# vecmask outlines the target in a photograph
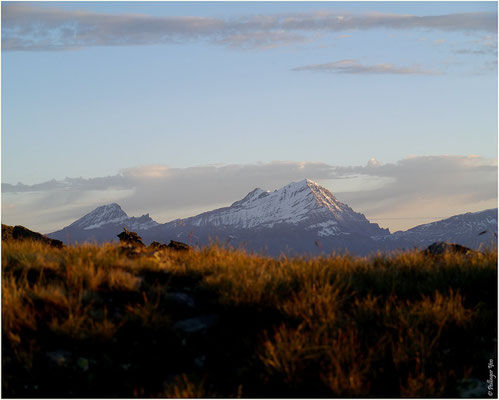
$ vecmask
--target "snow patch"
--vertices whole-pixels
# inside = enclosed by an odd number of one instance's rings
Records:
[[[321,237],[328,236],[337,235],[341,230],[337,225],[339,224],[335,221],[331,220],[311,225],[307,228],[305,229],[310,230],[318,228],[322,228],[318,231],[318,236],[323,236]]]

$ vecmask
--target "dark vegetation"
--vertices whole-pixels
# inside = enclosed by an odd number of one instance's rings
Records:
[[[134,254],[117,245],[84,245],[58,249],[38,240],[19,241],[6,236],[2,242],[2,397],[307,397],[457,397],[472,393],[487,397],[482,385],[488,378],[488,361],[497,357],[497,251],[431,254],[415,251],[366,258],[342,256],[272,259],[214,246],[200,250],[178,251],[172,248],[144,249]]]

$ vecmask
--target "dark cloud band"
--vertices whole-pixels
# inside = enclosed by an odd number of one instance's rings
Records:
[[[69,11],[32,6],[25,3],[3,3],[2,5],[2,49],[31,51],[40,50],[70,50],[86,47],[101,46],[146,45],[201,41],[233,47],[258,47],[267,48],[292,43],[299,43],[312,40],[313,36],[323,32],[334,32],[385,28],[390,29],[427,29],[445,31],[466,31],[497,32],[497,13],[468,13],[433,16],[421,16],[373,13],[358,15],[327,12],[266,15],[243,17],[228,19],[193,16],[171,17],[161,17],[138,14],[106,14],[82,11]]]
[[[438,75],[439,73],[435,71],[424,69],[420,66],[404,67],[388,64],[364,65],[355,60],[342,60],[328,63],[308,65],[294,68],[292,71],[307,71],[329,73],[363,74],[381,74],[404,75]]]

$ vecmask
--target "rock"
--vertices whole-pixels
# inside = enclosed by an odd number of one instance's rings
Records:
[[[12,227],[7,225],[2,225],[2,240],[17,240],[21,241],[26,240],[30,240],[44,243],[57,248],[63,248],[64,245],[62,241],[52,239],[44,235],[37,232],[32,231],[22,226],[16,226]]]
[[[213,314],[208,314],[206,315],[202,315],[198,317],[182,320],[175,323],[173,327],[182,331],[186,333],[195,333],[205,331],[210,328],[216,324],[218,320],[218,316]]]
[[[196,308],[194,299],[189,295],[185,293],[179,292],[173,292],[166,295],[166,299],[171,301],[180,305],[184,305],[192,309]]]
[[[148,246],[148,250],[149,250],[157,251],[166,249],[169,247],[165,244],[162,244],[158,242],[154,241]]]
[[[118,235],[117,235],[120,240],[121,245],[130,245],[136,247],[145,247],[145,246],[142,241],[142,239],[136,232],[132,232],[128,231],[126,227],[123,227],[124,231]]]
[[[46,355],[49,360],[54,364],[60,367],[65,367],[69,365],[71,361],[72,355],[72,353],[67,351],[59,350],[60,351],[47,352]]]
[[[168,248],[175,250],[190,250],[190,246],[184,243],[171,240],[168,246]]]
[[[445,242],[435,242],[426,249],[424,253],[427,255],[441,255],[446,253],[469,254],[475,253],[473,249],[457,244]]]
[[[458,382],[457,390],[459,397],[464,398],[478,398],[478,397],[482,398],[487,396],[487,382],[474,378],[467,378],[469,379],[464,379]]]

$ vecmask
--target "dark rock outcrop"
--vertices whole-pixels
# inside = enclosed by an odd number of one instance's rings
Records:
[[[135,232],[128,231],[127,227],[123,227],[124,231],[117,235],[120,240],[120,244],[130,246],[137,247],[145,247],[144,243],[142,242],[142,238]]]
[[[430,255],[441,255],[446,253],[469,254],[474,253],[474,250],[464,246],[458,244],[445,242],[435,242],[428,247],[425,251],[425,254]]]
[[[182,251],[190,250],[190,246],[184,243],[171,240],[170,241],[170,242],[168,246],[166,246],[170,249],[177,250],[184,250]]]
[[[168,245],[160,243],[156,241],[152,242],[147,248],[142,241],[142,238],[135,232],[131,232],[124,226],[124,231],[117,235],[120,240],[121,245],[121,249],[130,256],[136,256],[142,254],[146,251],[154,252],[167,249],[179,251],[185,251],[190,250],[190,246],[184,243],[171,240]]]
[[[157,251],[166,249],[169,247],[165,244],[162,244],[156,241],[154,241],[148,246],[148,250],[149,250]]]
[[[17,240],[21,241],[26,240],[30,240],[44,243],[53,247],[60,248],[64,246],[62,241],[52,239],[40,233],[32,231],[22,226],[14,226],[14,227],[2,224],[2,240]]]

